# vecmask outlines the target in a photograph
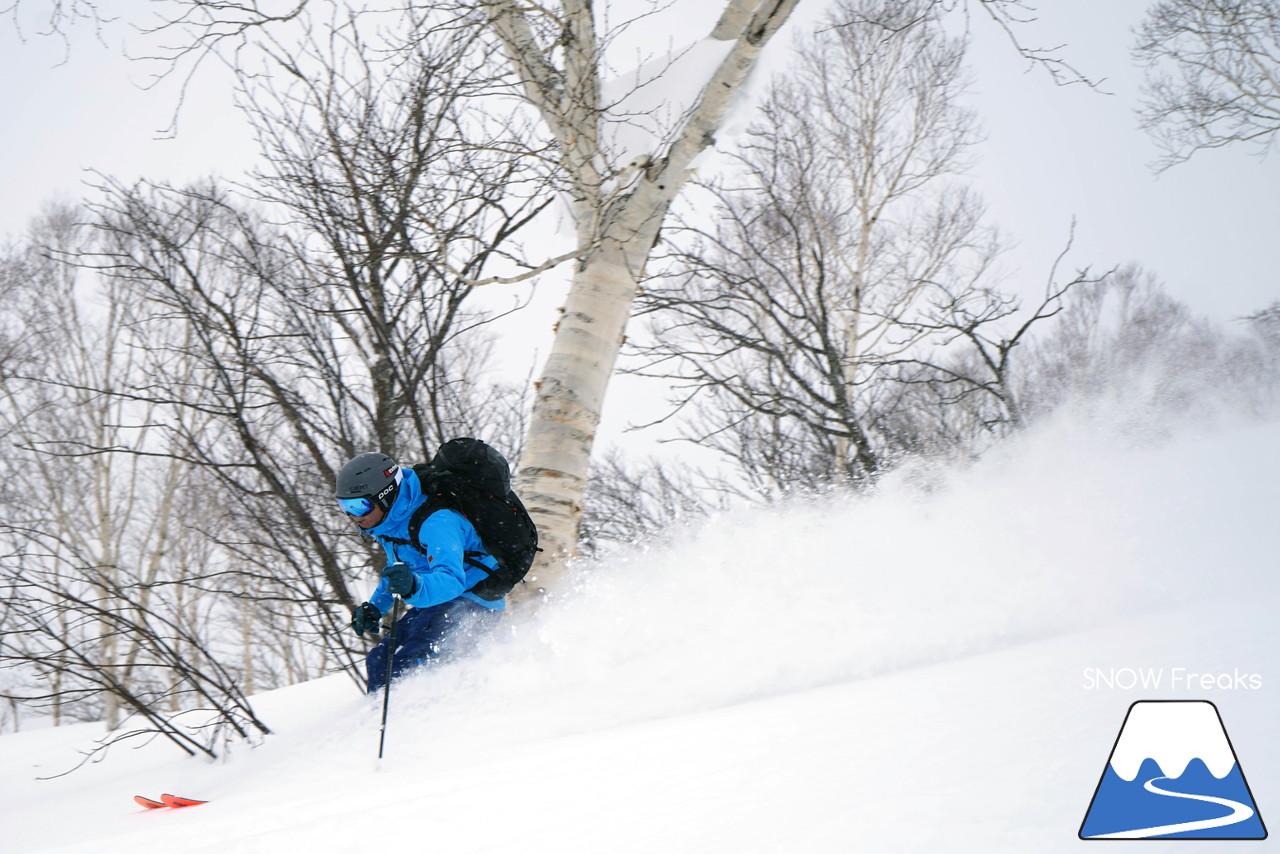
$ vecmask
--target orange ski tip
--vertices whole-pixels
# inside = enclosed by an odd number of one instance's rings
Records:
[[[187,807],[206,803],[208,801],[192,799],[166,793],[161,795],[161,800],[167,807],[176,808]]]
[[[163,808],[167,805],[160,801],[155,800],[139,795],[135,795],[134,798],[135,802],[148,809],[156,809]]]

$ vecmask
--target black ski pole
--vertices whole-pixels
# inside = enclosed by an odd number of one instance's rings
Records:
[[[383,758],[389,705],[390,688],[392,679],[392,669],[395,646],[396,628],[399,616],[400,595],[396,594],[394,600],[392,610],[392,621],[389,634],[384,689],[384,698],[380,730],[380,738],[378,754],[379,761]]]

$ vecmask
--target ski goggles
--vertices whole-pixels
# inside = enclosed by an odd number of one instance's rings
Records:
[[[338,498],[337,500],[341,507],[348,515],[358,518],[368,515],[374,509],[374,503],[369,497],[358,497],[356,498]]]

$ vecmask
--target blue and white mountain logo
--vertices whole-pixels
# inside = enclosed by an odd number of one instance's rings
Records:
[[[1215,704],[1207,701],[1138,701],[1131,705],[1078,835],[1082,839],[1172,839],[1261,840],[1268,836]]]

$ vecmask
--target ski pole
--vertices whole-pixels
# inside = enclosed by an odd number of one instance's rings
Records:
[[[378,755],[379,760],[383,759],[389,704],[390,689],[392,678],[392,667],[395,648],[396,628],[399,616],[400,595],[395,594],[392,609],[392,621],[389,634],[384,689],[384,697],[380,730],[380,737]]]

